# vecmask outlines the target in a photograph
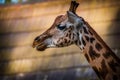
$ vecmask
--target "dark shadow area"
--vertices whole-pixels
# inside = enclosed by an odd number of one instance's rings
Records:
[[[81,68],[73,69],[75,68],[71,69],[59,70],[48,71],[46,71],[40,72],[42,71],[36,72],[35,72],[23,74],[14,75],[8,76],[5,78],[1,78],[0,76],[0,80],[100,80],[96,78],[95,74],[83,76],[81,77],[79,77],[80,74],[75,72],[77,71],[76,70]],[[81,75],[85,75],[83,74],[81,73]]]
[[[107,35],[112,37],[110,39],[112,40],[110,40],[112,44],[113,45],[110,45],[113,50],[113,52],[114,50],[119,57],[120,57],[120,7],[116,13],[115,18],[114,16],[114,20],[112,20],[108,30],[110,33],[110,35]],[[108,40],[109,42],[109,39]]]
[[[9,34],[6,34],[6,31],[5,30],[7,30],[5,28],[6,27],[6,24],[4,24],[5,21],[2,21],[0,17],[0,76],[4,76],[5,73],[8,71],[9,68],[9,61],[7,59],[9,59],[11,55],[12,49],[11,47],[8,47],[9,44],[11,44],[9,40],[10,39],[10,36],[5,37],[6,35],[9,35]],[[6,56],[6,54],[9,54],[9,56]],[[8,42],[6,43],[6,42]],[[9,25],[9,24],[8,24]],[[6,45],[7,44],[7,45]],[[0,80],[1,80],[1,79]]]

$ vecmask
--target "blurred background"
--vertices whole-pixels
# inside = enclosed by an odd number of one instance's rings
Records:
[[[69,46],[69,47],[49,49],[43,52],[39,52],[32,48],[32,43],[35,37],[39,35],[50,27],[54,21],[54,20],[58,15],[65,14],[66,12],[69,8],[71,0],[0,0],[0,80],[98,80],[95,73],[89,65],[82,53],[80,52],[79,48],[74,45]],[[77,15],[82,16],[85,20],[89,22],[90,24],[95,30],[110,47],[116,54],[116,55],[120,57],[120,0],[77,0],[80,4],[80,5],[77,10]]]

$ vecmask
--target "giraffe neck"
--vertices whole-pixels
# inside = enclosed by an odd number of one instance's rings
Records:
[[[79,39],[80,40],[76,41],[77,46],[80,47],[81,50],[83,51],[86,58],[92,67],[93,69],[101,80],[116,80],[120,79],[120,60],[112,51],[105,43],[100,37],[90,26],[86,21],[84,26],[83,24],[83,26],[78,32]]]

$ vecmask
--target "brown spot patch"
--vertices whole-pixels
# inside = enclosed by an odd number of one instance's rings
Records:
[[[64,39],[64,42],[67,43],[68,42],[67,39]]]
[[[79,41],[79,45],[81,45],[81,41],[79,39],[78,43]]]
[[[120,67],[120,65],[114,61],[112,59],[112,61],[108,63],[108,64],[113,71],[116,72],[118,70],[115,68]]]
[[[87,36],[85,36],[87,42],[88,40],[89,42],[89,37]]]
[[[100,51],[102,48],[102,46],[98,43],[96,43],[95,46],[98,51]]]
[[[88,61],[89,63],[90,61],[88,54],[85,54],[85,56]]]
[[[95,40],[92,36],[90,39],[90,43],[93,43]]]
[[[104,53],[103,55],[106,59],[110,57],[110,53],[108,52]]]
[[[99,78],[101,79],[101,77],[98,69],[94,66],[91,68],[93,68]]]
[[[67,32],[66,36],[67,38],[69,34]]]
[[[90,56],[93,61],[95,58],[101,57],[100,56],[100,54],[99,54],[94,51],[92,46],[90,46],[89,51]]]
[[[82,37],[82,42],[85,47],[86,45],[86,44],[83,38]]]
[[[107,74],[108,74],[108,70],[106,64],[105,65],[105,60],[102,60],[101,64],[101,68],[99,69],[100,73],[100,75],[101,75],[104,80]]]
[[[69,36],[70,39],[71,37],[71,33],[70,32],[68,36]]]
[[[84,27],[83,26],[84,33],[89,34],[86,28]]]

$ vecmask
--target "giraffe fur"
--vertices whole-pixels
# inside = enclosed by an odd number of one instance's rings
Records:
[[[48,48],[55,48],[68,46],[74,44],[76,44],[80,49],[83,53],[91,66],[96,73],[100,80],[120,80],[120,60],[115,54],[107,45],[102,39],[95,31],[83,18],[78,16],[75,12],[70,11],[66,11],[68,12],[64,15],[61,15],[56,18],[53,24],[50,28],[40,35],[35,38],[33,42],[33,47],[37,49],[39,51],[43,51],[47,49]],[[76,7],[75,8],[76,10]]]

